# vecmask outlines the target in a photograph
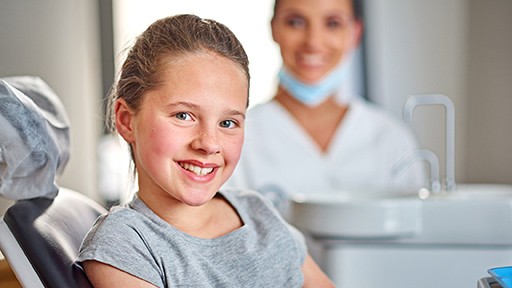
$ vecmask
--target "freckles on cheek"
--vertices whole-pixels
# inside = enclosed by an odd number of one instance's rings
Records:
[[[230,143],[230,148],[229,150],[233,153],[231,153],[233,160],[235,160],[237,163],[241,155],[244,140],[242,137],[241,139],[235,140],[234,141]]]
[[[150,133],[147,134],[147,139],[144,141],[147,141],[151,150],[153,154],[160,155],[164,155],[168,153],[168,151],[172,149],[172,137],[169,133],[164,130],[153,128],[152,127]]]

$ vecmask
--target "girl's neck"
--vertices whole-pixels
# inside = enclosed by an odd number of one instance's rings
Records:
[[[240,217],[234,208],[221,194],[217,194],[212,200],[201,206],[190,206],[176,200],[169,196],[169,199],[160,199],[157,201],[152,197],[142,194],[139,198],[157,215],[162,219],[177,229],[194,237],[210,239],[219,237],[229,233],[241,227],[243,223]]]

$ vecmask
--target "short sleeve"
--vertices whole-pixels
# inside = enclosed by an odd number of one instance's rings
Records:
[[[144,223],[141,223],[140,216],[136,217],[129,215],[136,212],[126,210],[118,213],[110,213],[98,219],[83,241],[76,264],[83,269],[83,262],[89,260],[95,260],[112,266],[160,287],[164,286],[162,273],[147,241],[143,232],[140,227],[144,227]]]
[[[307,247],[304,235],[297,229],[293,226],[290,224],[288,224],[289,229],[296,244],[298,251],[299,256],[300,254],[300,260],[302,264],[304,263],[307,253]]]

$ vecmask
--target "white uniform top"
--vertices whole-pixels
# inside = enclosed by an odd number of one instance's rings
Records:
[[[384,110],[361,99],[352,99],[349,108],[330,145],[329,151],[323,152],[287,111],[274,100],[251,108],[247,114],[245,140],[240,161],[232,176],[225,185],[256,190],[275,197],[287,199],[291,195],[299,193],[316,193],[346,191],[356,191],[360,193],[367,191],[384,190],[403,193],[414,193],[427,182],[423,164],[410,166],[397,176],[391,173],[392,166],[407,152],[417,147],[416,139],[406,124]]]

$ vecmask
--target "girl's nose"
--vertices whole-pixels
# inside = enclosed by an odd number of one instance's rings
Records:
[[[220,153],[221,149],[220,141],[217,136],[217,131],[213,128],[203,127],[198,130],[198,134],[192,142],[191,146],[194,150],[199,151],[204,154],[208,155]]]

